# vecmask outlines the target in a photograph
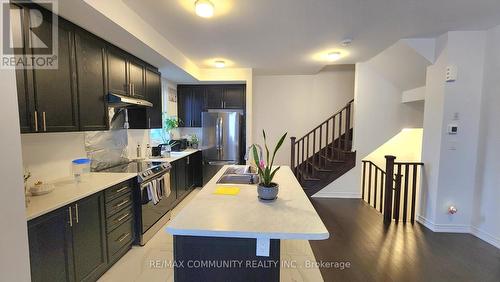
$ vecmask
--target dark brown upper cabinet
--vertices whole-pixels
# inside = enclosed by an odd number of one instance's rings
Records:
[[[223,108],[226,109],[244,109],[245,107],[245,85],[229,85],[224,87],[223,100]]]
[[[21,133],[83,131],[105,130],[109,128],[108,122],[107,95],[110,92],[141,99],[150,99],[155,106],[152,110],[143,110],[137,115],[129,117],[143,128],[161,128],[161,79],[157,69],[85,30],[59,17],[57,29],[58,33],[58,69],[16,69],[16,77]],[[16,13],[21,19],[12,19],[12,24],[23,25],[12,29],[21,33],[12,36],[26,42],[30,42],[33,32],[27,32],[31,21],[40,21],[31,17],[37,17],[41,13],[30,13],[29,8],[34,7],[42,13],[41,25],[36,28],[36,36],[44,42],[50,42],[52,35],[52,13],[36,4],[11,4],[11,9],[19,9],[21,13]],[[16,49],[16,56],[37,55],[37,50],[29,48],[26,43],[24,48]]]
[[[153,107],[147,109],[148,117],[148,128],[152,129],[155,128],[162,128],[162,104],[161,81],[161,74],[153,69],[147,68],[145,72],[146,88],[146,94],[147,98],[153,105]]]
[[[182,122],[180,127],[202,127],[202,122],[201,117],[203,111],[210,109],[224,109],[245,110],[245,85],[178,85],[177,89],[178,95],[178,117]]]
[[[127,63],[126,54],[122,51],[117,48],[110,46],[107,51],[107,63],[108,69],[107,73],[108,79],[108,87],[109,91],[117,94],[126,95],[131,95],[131,86],[128,81],[127,76]]]
[[[222,86],[214,85],[208,85],[210,86],[206,86],[207,91],[206,94],[206,108],[209,109],[222,109],[223,107],[223,94],[224,89]]]
[[[107,105],[106,100],[106,82],[105,78],[106,68],[106,59],[105,55],[106,49],[106,43],[100,39],[82,30],[78,30],[75,34],[76,59],[78,87],[78,101],[80,116],[80,130],[85,131],[107,130],[109,127]]]
[[[245,85],[207,85],[206,88],[206,109],[245,109]]]
[[[76,131],[79,129],[76,87],[76,79],[74,75],[75,58],[74,45],[74,30],[72,25],[60,17],[58,20],[58,55],[57,59],[58,69],[34,69],[29,72],[32,76],[29,87],[33,89],[35,101],[34,124],[33,128],[35,132],[51,132]],[[50,42],[52,29],[52,15],[46,11],[42,13],[43,17],[43,22],[38,28],[37,36],[44,42]],[[36,49],[32,54],[37,54]]]
[[[129,59],[129,82],[131,85],[132,92],[131,92],[133,97],[141,99],[146,99],[145,90],[145,70],[144,65],[140,62],[133,59]]]
[[[191,86],[181,85],[177,87],[178,95],[178,117],[181,122],[181,127],[201,127],[201,114],[205,109],[205,103],[206,87],[200,86]]]
[[[108,49],[108,83],[109,91],[114,93],[128,96],[140,99],[146,99],[145,88],[145,64],[132,56],[117,48],[110,46]]]

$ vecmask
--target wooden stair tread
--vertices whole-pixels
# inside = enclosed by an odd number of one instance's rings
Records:
[[[326,168],[323,168],[315,164],[310,160],[305,161],[316,170],[322,172],[333,172],[334,170]]]

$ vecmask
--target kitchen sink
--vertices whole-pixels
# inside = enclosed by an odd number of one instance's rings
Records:
[[[223,175],[219,179],[216,183],[223,184],[258,184],[259,180],[259,176],[256,172],[255,168],[248,166],[243,167],[231,167],[227,168]]]

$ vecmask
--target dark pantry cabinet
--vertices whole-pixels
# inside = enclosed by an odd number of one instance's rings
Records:
[[[104,193],[100,192],[43,216],[29,221],[28,230],[32,281],[72,281],[95,280],[106,270],[107,265],[104,208]]]
[[[206,89],[203,87],[197,87],[195,86],[189,87],[180,86],[178,89],[178,118],[180,119],[182,127],[201,127],[201,113],[206,109],[205,104],[205,94]]]
[[[58,24],[56,29],[58,33],[58,67],[54,69],[16,69],[16,75],[21,133],[107,130],[109,128],[106,95],[110,92],[140,99],[147,99],[153,102],[154,106],[151,110],[132,111],[128,118],[141,126],[135,128],[161,128],[161,75],[156,68],[85,30],[58,16]],[[21,23],[23,25],[15,29],[23,33],[15,35],[28,43],[28,30],[33,31],[41,40],[50,42],[52,27],[52,12],[34,4],[12,4],[10,8],[21,10],[21,19],[12,19],[13,24]],[[31,17],[36,17],[39,13],[30,13],[30,8],[35,8],[40,11],[43,18],[42,24],[36,28],[28,28]],[[25,43],[23,50],[17,49],[16,55],[36,55],[37,49],[28,48]]]

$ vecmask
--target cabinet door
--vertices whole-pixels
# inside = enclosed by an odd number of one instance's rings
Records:
[[[192,100],[192,96],[193,88],[181,87],[182,88],[178,88],[178,117],[180,121],[180,126],[183,127],[190,127],[192,124],[192,105],[191,107]]]
[[[176,161],[176,178],[177,198],[178,198],[182,197],[185,193],[187,189],[187,165],[186,158],[183,158]]]
[[[129,95],[130,90],[127,79],[127,63],[125,54],[121,51],[114,47],[110,46],[109,45],[107,53],[107,66],[108,90],[114,93],[124,95]]]
[[[105,43],[99,39],[80,29],[75,35],[76,61],[77,67],[78,89],[78,95],[80,130],[85,131],[89,131],[104,130],[108,129],[107,105],[105,101],[106,94],[105,79]]]
[[[105,226],[104,194],[101,192],[81,200],[74,204],[73,223],[73,245],[74,255],[75,275],[77,281],[88,280],[96,280],[105,270],[107,266]]]
[[[28,222],[28,232],[31,272],[31,277],[32,281],[74,281],[73,259],[71,233],[71,228],[69,225],[69,208],[65,207],[32,220]]]
[[[194,127],[201,127],[202,123],[201,119],[202,117],[202,113],[205,109],[205,92],[206,88],[204,87],[195,87],[192,93],[191,112],[191,126]]]
[[[35,118],[34,97],[32,91],[28,91],[27,72],[25,69],[16,68],[16,80],[18,99],[19,116],[21,133],[36,132],[35,123]],[[26,19],[26,11],[21,7],[12,3],[9,8],[13,11],[10,15],[10,22],[12,35],[12,39],[16,46],[25,46],[24,41],[25,43],[26,29],[25,21]],[[23,54],[27,54],[27,48],[23,47],[24,48],[14,48],[13,50],[16,58],[22,58]]]
[[[144,73],[144,69],[143,65],[138,62],[132,59],[129,63],[129,83],[131,83],[132,89],[132,96],[136,98],[142,99],[146,99],[145,92]]]
[[[237,85],[233,86],[225,86],[224,89],[224,98],[223,96],[224,104],[224,108],[227,109],[244,109],[245,107],[245,86],[240,85]]]
[[[64,131],[78,131],[78,120],[76,86],[73,67],[75,62],[74,57],[74,36],[73,27],[63,19],[59,17],[58,22],[58,69],[33,69],[33,79],[36,101],[36,106],[39,116],[39,126],[41,131],[63,132]],[[51,18],[51,14],[47,12],[43,12],[43,21],[39,28],[38,36],[45,42],[50,42],[52,25]],[[32,22],[38,22],[37,13],[32,13],[30,20]]]
[[[153,104],[153,108],[148,108],[148,128],[162,128],[162,107],[161,78],[160,74],[153,70],[147,69],[146,72],[146,91],[147,99]]]
[[[192,186],[195,187],[201,187],[203,186],[203,182],[202,161],[202,153],[203,152],[199,151],[190,156],[191,169],[192,177]]]
[[[206,108],[209,109],[222,109],[223,107],[223,90],[222,86],[207,86],[206,91]]]

